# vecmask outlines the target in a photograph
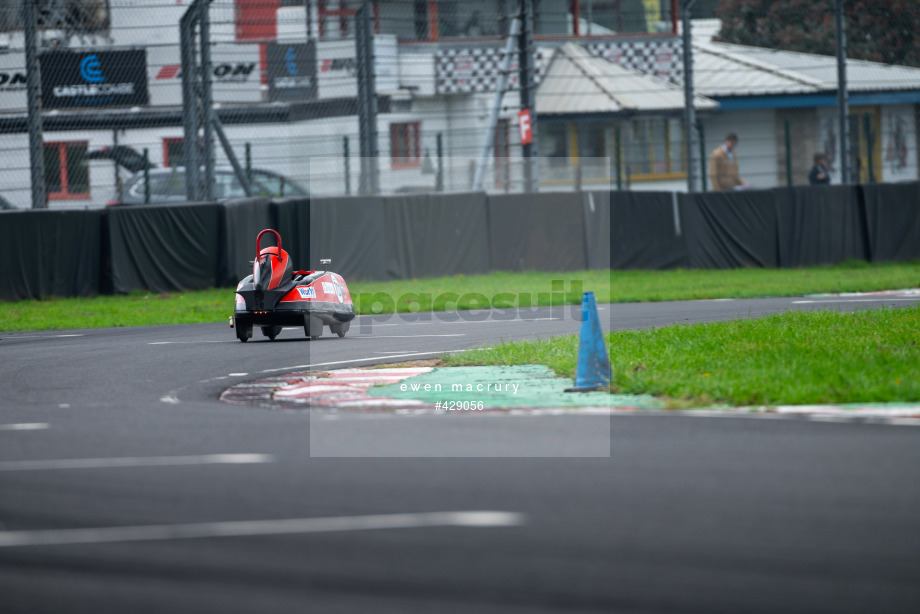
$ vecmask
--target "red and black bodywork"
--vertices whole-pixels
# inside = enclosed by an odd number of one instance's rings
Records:
[[[276,230],[266,229],[259,233],[257,240],[257,256],[253,263],[253,274],[242,280],[236,288],[235,311],[231,323],[239,340],[245,342],[252,336],[253,326],[258,326],[266,337],[273,340],[280,332],[283,326],[303,326],[306,335],[312,339],[322,336],[323,326],[328,326],[332,332],[343,338],[355,316],[354,306],[344,279],[331,271],[294,271],[289,255],[281,247],[281,236]],[[261,237],[266,234],[274,234],[277,246],[260,248]]]

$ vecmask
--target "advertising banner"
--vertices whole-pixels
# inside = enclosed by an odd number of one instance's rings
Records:
[[[317,98],[318,89],[316,77],[317,73],[316,46],[314,40],[304,43],[283,44],[269,43],[266,48],[269,95],[270,101],[295,101],[312,100]]]
[[[123,51],[53,51],[40,54],[40,64],[43,107],[47,109],[62,108],[84,108],[146,105],[148,101],[146,56],[145,50],[127,50]]]
[[[262,73],[260,67],[260,49],[258,44],[231,44],[217,43],[211,46],[211,81],[213,102],[224,104],[264,102],[263,94]],[[181,56],[178,44],[148,47],[148,71],[150,87],[150,106],[178,106],[182,104],[182,87]]]

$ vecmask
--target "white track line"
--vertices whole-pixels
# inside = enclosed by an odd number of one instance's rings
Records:
[[[424,334],[402,335],[376,335],[372,334],[366,335],[359,335],[363,338],[408,338],[431,337],[454,337],[467,336],[463,333],[455,333],[453,334]]]
[[[272,373],[282,371],[291,371],[307,369],[315,367],[327,366],[358,363],[373,361],[378,361],[382,358],[400,358],[422,356],[437,354],[464,352],[464,349],[449,349],[424,352],[418,352],[390,355],[385,357],[377,356],[367,357],[348,360],[319,363],[291,366],[279,368],[263,370],[258,373]]]
[[[19,335],[13,334],[5,338],[10,340],[21,339],[32,339],[36,338],[51,339],[62,338],[81,337],[85,335],[81,334],[68,334],[46,335]]]
[[[129,467],[147,467],[222,464],[242,464],[265,463],[273,462],[274,458],[270,455],[260,454],[215,454],[211,455],[146,457],[101,458],[33,460],[0,462],[0,471],[14,471],[37,470],[110,468]]]
[[[905,297],[881,296],[876,298],[856,299],[830,299],[808,300],[800,300],[792,301],[792,304],[824,304],[847,303],[872,303],[882,301],[917,301],[919,297]]]
[[[449,526],[477,528],[514,526],[523,524],[524,516],[518,513],[495,511],[455,511],[445,512],[374,515],[345,517],[305,518],[184,524],[21,531],[0,532],[0,547],[85,544],[202,538],[316,533],[389,529],[398,529]]]
[[[210,340],[188,341],[168,341],[152,342],[148,342],[148,345],[156,345],[179,344],[190,344],[213,343],[224,343],[233,340],[229,338],[225,340]]]
[[[34,430],[40,430],[49,428],[49,423],[14,423],[12,424],[0,424],[0,430],[13,430],[17,431]]]

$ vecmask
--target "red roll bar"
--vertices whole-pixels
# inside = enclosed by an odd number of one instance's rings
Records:
[[[275,235],[278,251],[278,256],[280,259],[281,253],[281,239],[280,235],[276,230],[270,229],[264,229],[258,234],[257,239],[257,249],[256,258],[260,255],[261,251],[260,244],[261,237],[267,233],[271,233]]]

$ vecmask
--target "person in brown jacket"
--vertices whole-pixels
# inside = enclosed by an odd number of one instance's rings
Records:
[[[738,141],[736,133],[730,133],[725,137],[725,142],[712,152],[709,162],[709,173],[712,191],[722,191],[747,188],[748,184],[740,178],[737,158],[733,150]]]

